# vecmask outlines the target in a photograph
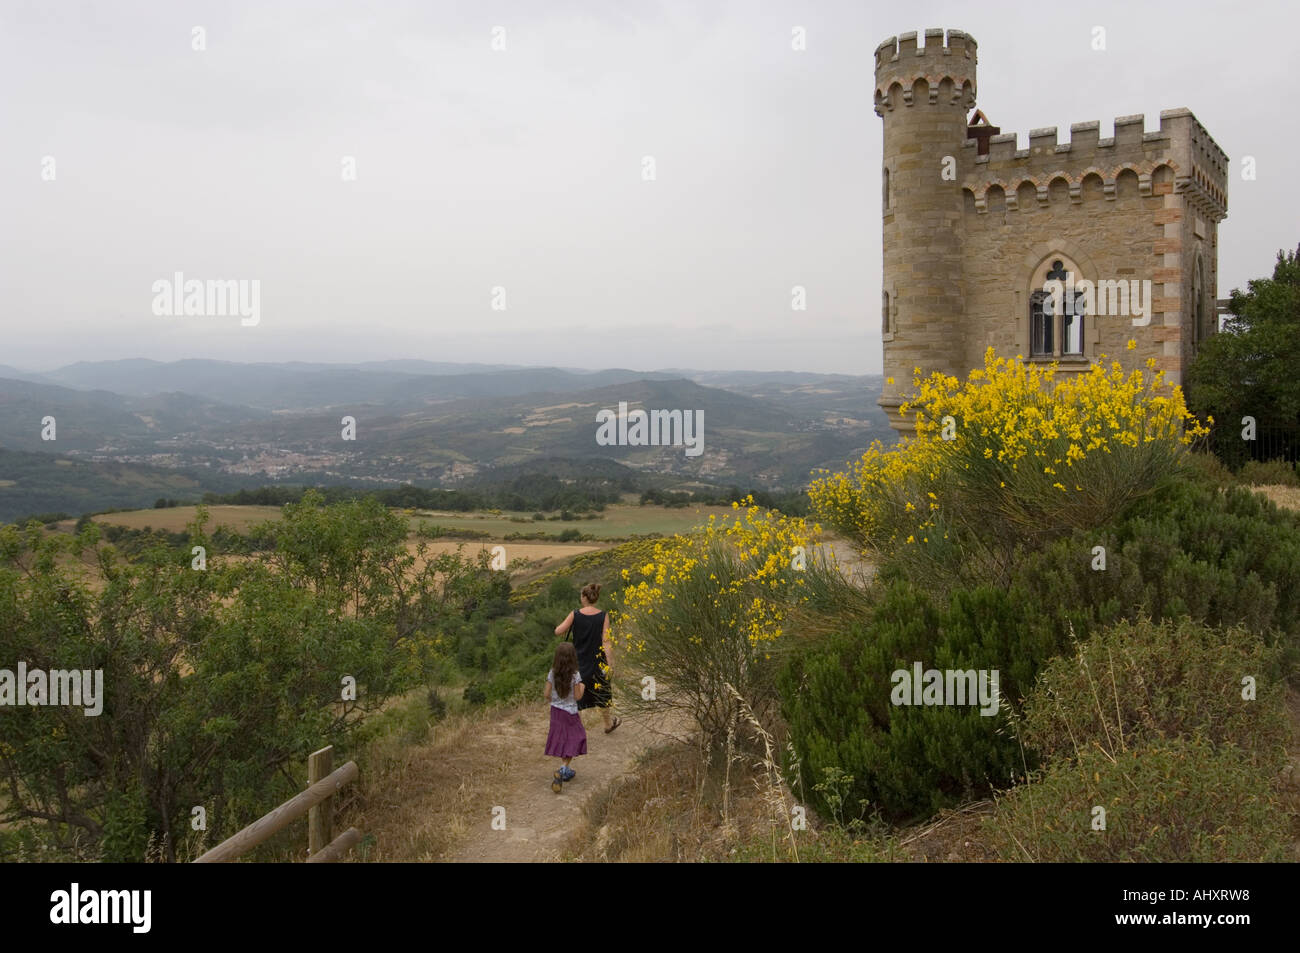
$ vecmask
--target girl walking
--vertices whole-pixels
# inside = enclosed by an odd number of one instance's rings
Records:
[[[552,669],[548,672],[545,697],[550,703],[550,725],[545,750],[546,755],[561,758],[562,766],[556,770],[552,784],[552,791],[560,794],[563,782],[572,780],[577,774],[569,765],[573,757],[587,754],[586,733],[578,712],[578,701],[584,697],[585,687],[579,672],[578,658],[573,644],[565,641],[556,647]]]

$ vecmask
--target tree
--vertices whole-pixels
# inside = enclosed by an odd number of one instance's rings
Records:
[[[91,522],[79,537],[43,533],[39,527],[0,527],[0,659],[36,670],[102,670],[104,711],[96,717],[69,705],[6,709],[0,751],[0,853],[4,853],[5,825],[42,825],[46,841],[73,859],[141,860],[151,836],[174,861],[194,806],[206,808],[209,844],[229,835],[301,787],[285,768],[323,744],[338,743],[390,697],[423,683],[437,657],[440,632],[463,618],[501,582],[482,559],[407,550],[405,522],[372,499],[325,506],[320,495],[310,491],[267,528],[276,545],[267,558],[225,562],[205,528],[207,513],[201,506],[185,548],[156,545],[127,562]],[[192,567],[190,545],[209,550],[206,570]],[[355,682],[355,696],[344,695],[345,678]],[[88,569],[103,582],[88,585]]]
[[[1250,457],[1293,456],[1300,448],[1300,247],[1293,253],[1279,251],[1272,277],[1250,280],[1247,291],[1233,290],[1230,300],[1231,318],[1222,331],[1205,342],[1186,376],[1190,409],[1200,417],[1213,416],[1215,423],[1210,440],[1217,455],[1230,465],[1239,465]],[[1242,439],[1242,417],[1253,416],[1260,431],[1276,431],[1279,439],[1250,442]]]

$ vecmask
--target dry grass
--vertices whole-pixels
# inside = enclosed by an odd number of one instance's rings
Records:
[[[995,857],[984,841],[980,821],[992,808],[988,801],[977,802],[940,814],[923,825],[905,829],[878,828],[851,834],[821,820],[808,808],[806,829],[796,833],[797,851],[788,844],[789,828],[774,829],[771,772],[762,764],[733,763],[729,778],[703,764],[696,746],[677,744],[655,748],[639,761],[634,773],[608,785],[590,799],[579,827],[572,836],[566,860],[603,862],[988,862]],[[787,804],[800,803],[786,790]]]
[[[196,517],[196,506],[179,506],[159,509],[149,509],[97,515],[93,518],[96,522],[107,525],[118,525],[131,529],[141,529],[148,525],[151,529],[173,532],[182,532]],[[258,523],[281,518],[281,509],[275,506],[227,505],[211,505],[207,507],[210,517],[208,527],[209,532],[220,526],[242,534]]]
[[[398,733],[376,739],[357,760],[362,769],[358,797],[336,822],[338,830],[354,824],[368,837],[349,859],[376,862],[427,862],[440,860],[467,839],[474,825],[481,825],[485,804],[491,804],[490,796],[499,789],[507,762],[495,746],[478,743],[487,719],[510,722],[525,716],[526,702],[517,706],[453,714],[433,727],[428,741],[413,744]],[[535,722],[535,703],[527,712]]]
[[[1263,485],[1253,487],[1254,491],[1264,495],[1280,507],[1296,510],[1300,510],[1300,487],[1294,487],[1282,485]]]

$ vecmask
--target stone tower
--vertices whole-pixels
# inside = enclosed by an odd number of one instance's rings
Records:
[[[964,311],[964,291],[962,235],[963,194],[952,173],[967,135],[967,116],[976,102],[976,41],[959,30],[934,29],[925,30],[925,47],[919,48],[915,31],[889,38],[875,50],[875,111],[884,121],[883,178],[883,283],[881,323],[886,381],[880,402],[896,430],[911,430],[911,424],[901,419],[898,408],[911,384],[914,366],[963,376],[967,371],[960,327]],[[944,157],[950,158],[946,177]]]
[[[1128,371],[1153,365],[1176,385],[1203,341],[1217,331],[1217,226],[1227,215],[1228,157],[1187,108],[1163,110],[1158,129],[1146,130],[1141,114],[1117,117],[1113,137],[1101,138],[1099,120],[1072,124],[1070,141],[1058,141],[1056,128],[1032,129],[1022,150],[1015,133],[1004,134],[980,112],[968,120],[976,100],[976,42],[962,31],[929,29],[920,48],[916,32],[889,38],[875,50],[875,110],[884,123],[882,180],[883,286],[881,327],[886,381],[879,402],[901,436],[915,429],[898,411],[911,389],[915,368],[965,378],[991,347],[997,356],[1057,367],[1059,380],[1108,360],[1119,360]],[[1047,286],[1057,282],[1070,288],[1069,311],[1045,304]]]

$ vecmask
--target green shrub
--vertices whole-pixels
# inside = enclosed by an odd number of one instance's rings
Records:
[[[1258,680],[1263,687],[1270,672],[1292,672],[1300,653],[1300,519],[1241,487],[1220,491],[1202,480],[1185,481],[1134,508],[1120,524],[1093,532],[1082,531],[1015,560],[1015,582],[1007,588],[955,589],[945,605],[897,572],[882,571],[880,603],[866,615],[840,615],[840,628],[811,642],[791,659],[779,681],[783,712],[805,777],[819,778],[830,767],[856,778],[849,801],[853,812],[869,807],[894,820],[927,813],[1006,782],[1011,771],[1024,772],[1019,747],[995,730],[1004,718],[986,718],[964,709],[890,706],[890,673],[920,660],[926,668],[999,669],[1003,701],[1015,710],[1049,661],[1102,628],[1124,620],[1189,618],[1209,626],[1233,625],[1281,650],[1281,664],[1260,649]],[[1182,662],[1202,680],[1213,674],[1212,636],[1203,657]],[[1242,632],[1227,644],[1254,664]],[[1106,548],[1106,569],[1093,570],[1094,546]],[[805,793],[820,811],[830,807],[812,791]],[[1176,647],[1156,641],[1145,650],[1149,653]]]
[[[1079,638],[1121,619],[1174,619],[1184,616],[1211,626],[1240,625],[1271,643],[1280,636],[1286,649],[1288,672],[1300,657],[1300,517],[1239,486],[1220,490],[1202,481],[1183,481],[1154,499],[1139,504],[1117,526],[1092,533],[1081,531],[1019,561],[1015,586],[1027,601],[1052,619],[1058,637],[1068,638],[1070,624]],[[1092,569],[1095,546],[1105,547],[1106,569]]]
[[[1081,752],[1100,748],[1111,751],[1172,738],[1202,735],[1215,744],[1233,743],[1266,771],[1277,772],[1285,761],[1289,731],[1278,652],[1242,628],[1214,629],[1185,619],[1177,623],[1127,622],[1105,629],[1080,645],[1072,656],[1056,658],[1045,667],[1036,686],[1025,702],[1018,735],[1048,763],[1079,757]],[[1253,676],[1257,696],[1246,701],[1243,697],[1243,677]]]
[[[1300,475],[1297,471],[1297,466],[1283,460],[1273,460],[1266,462],[1250,460],[1243,465],[1237,475],[1240,482],[1251,485],[1275,485],[1300,486]]]
[[[803,777],[820,778],[836,772],[854,778],[833,804],[824,791],[801,791],[822,814],[859,816],[875,810],[889,820],[904,820],[927,814],[1005,783],[1022,767],[1021,752],[1007,729],[1008,710],[1031,685],[1040,665],[1058,649],[1050,626],[1017,603],[1009,592],[989,587],[956,592],[946,608],[936,607],[925,593],[902,581],[887,588],[869,621],[851,623],[792,657],[779,676],[782,707]],[[996,716],[980,715],[978,706],[895,706],[891,699],[893,671],[910,670],[917,661],[926,669],[998,670],[1002,706]]]
[[[1187,461],[1191,469],[1202,479],[1220,487],[1235,485],[1238,481],[1236,475],[1216,456],[1212,453],[1206,452],[1194,452],[1188,454]]]
[[[1157,741],[1111,754],[1096,750],[1085,750],[1077,761],[1059,762],[999,800],[994,815],[984,823],[991,846],[1006,861],[1066,862],[1250,862],[1286,860],[1290,838],[1286,818],[1267,774],[1260,771],[1250,754],[1230,745],[1216,746],[1200,738]],[[1097,806],[1105,809],[1105,830],[1094,830]]]

